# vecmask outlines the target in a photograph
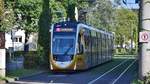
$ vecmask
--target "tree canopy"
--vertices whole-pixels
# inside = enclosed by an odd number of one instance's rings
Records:
[[[44,47],[44,51],[47,51],[44,53],[48,53],[48,49],[50,49],[46,47],[50,45],[46,44],[49,43],[49,31],[51,24],[61,21],[64,17],[68,17],[72,20],[75,20],[75,7],[77,7],[79,12],[79,19],[81,20],[85,19],[87,24],[91,25],[96,28],[102,29],[106,31],[110,31],[114,32],[115,36],[116,45],[121,45],[132,39],[136,42],[137,42],[137,29],[138,19],[137,12],[132,11],[132,10],[121,8],[117,8],[117,4],[118,6],[120,4],[120,0],[115,0],[115,4],[113,3],[109,0],[94,0],[94,2],[90,2],[79,0],[6,0],[5,3],[5,8],[2,0],[0,0],[0,15],[3,16],[1,23],[3,25],[0,27],[0,31],[9,31],[17,25],[17,27],[26,31],[26,34],[30,34],[32,32],[38,32],[39,34],[39,40],[40,38],[39,44]],[[80,16],[84,15],[84,18],[80,17]],[[3,7],[4,8],[6,9],[4,11]],[[28,35],[25,36],[28,37]]]
[[[0,16],[2,16],[3,11],[3,7],[4,3],[3,5],[3,0],[0,0]]]
[[[1,24],[0,31],[5,32],[10,31],[13,27],[15,25],[13,25],[15,21],[15,15],[12,7],[12,3],[8,4],[7,3],[4,7],[4,3],[3,0],[1,0],[0,5],[1,3],[0,11],[1,9],[1,13],[0,20],[1,18],[0,26]]]
[[[137,12],[131,11],[133,10],[121,9],[117,9],[116,12],[115,27],[115,33],[116,39],[116,43],[122,45],[124,43],[125,43],[130,40],[133,39],[135,43],[136,42],[137,43],[138,26],[138,16]]]
[[[67,12],[66,14],[67,8],[66,10],[62,3],[56,0],[51,0],[49,3],[50,5],[52,17],[52,23],[55,23],[60,21],[64,19],[63,18],[67,17]]]
[[[93,4],[90,8],[88,13],[86,14],[88,14],[87,17],[87,22],[91,25],[97,28],[101,29],[110,30],[111,28],[112,23],[114,16],[114,10],[112,6],[112,3],[108,0],[99,0],[94,3],[96,4]]]
[[[38,31],[38,23],[40,15],[42,11],[42,1],[40,0],[17,0],[15,3],[14,10],[16,14],[17,18],[17,20],[16,24],[19,24],[22,29],[26,30],[26,32],[34,32]]]

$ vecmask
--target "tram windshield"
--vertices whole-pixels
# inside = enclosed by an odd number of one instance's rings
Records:
[[[75,51],[75,38],[71,37],[54,37],[53,40],[53,50],[52,48],[53,54],[69,55],[73,55]]]

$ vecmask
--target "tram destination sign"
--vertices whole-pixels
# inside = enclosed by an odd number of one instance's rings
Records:
[[[72,28],[56,28],[55,32],[74,32],[74,29]]]
[[[0,32],[0,49],[4,49],[5,47],[5,33],[4,32]]]

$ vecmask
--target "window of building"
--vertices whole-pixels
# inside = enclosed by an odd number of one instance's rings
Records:
[[[19,42],[22,42],[22,37],[19,37]]]
[[[18,36],[20,37],[14,37],[14,42],[22,42],[22,36]]]

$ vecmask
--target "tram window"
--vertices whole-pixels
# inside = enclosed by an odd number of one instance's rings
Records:
[[[108,35],[106,35],[106,55],[108,58]]]
[[[73,54],[75,49],[74,50],[75,46],[75,42],[74,44],[75,40],[75,38],[67,37],[55,37],[53,40],[53,53],[56,54],[65,54],[63,53],[68,52],[67,54]],[[68,50],[69,50],[70,51],[68,51]]]
[[[91,31],[91,35],[92,37],[96,37],[96,32],[95,31]]]
[[[101,52],[101,33],[99,33],[99,52]]]
[[[99,40],[99,45],[100,43],[99,47],[99,50],[101,62],[102,62],[102,38],[101,34],[102,36],[101,32],[100,34],[99,37],[100,35]]]
[[[83,44],[84,46],[82,39],[83,41],[83,32],[79,32],[78,43],[78,49],[79,47],[78,51],[79,49],[78,54],[83,54],[84,50]]]
[[[89,47],[90,45],[89,46],[90,40],[89,41],[90,37],[89,38],[90,35],[88,30],[86,30],[84,35],[85,47],[85,48],[88,53],[89,49]]]
[[[108,35],[106,35],[106,61],[108,57]]]

